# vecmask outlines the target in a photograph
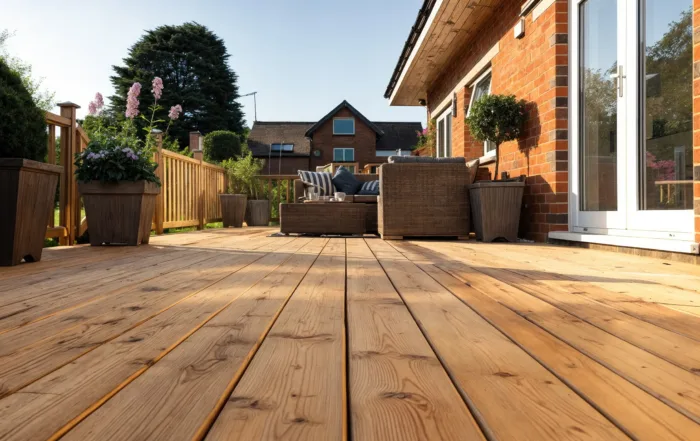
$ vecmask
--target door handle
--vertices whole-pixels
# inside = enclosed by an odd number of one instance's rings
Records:
[[[624,74],[624,68],[622,65],[618,65],[617,68],[617,72],[609,76],[616,81],[619,97],[622,98],[624,90],[623,89],[623,81],[626,77]]]

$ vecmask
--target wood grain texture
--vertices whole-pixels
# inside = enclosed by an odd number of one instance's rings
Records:
[[[44,377],[26,388],[0,401],[0,412],[5,418],[6,424],[0,423],[0,440],[10,439],[14,440],[47,438],[54,434],[58,438],[88,416],[105,402],[145,372],[203,326],[235,302],[240,294],[244,293],[266,276],[273,272],[303,246],[300,253],[318,253],[323,243],[310,243],[305,239],[300,239],[297,243],[279,248],[279,252],[270,254],[255,263],[259,265],[249,265],[221,281],[197,293],[185,302],[180,303],[130,331]],[[41,420],[27,425],[36,415],[42,415]]]
[[[349,368],[349,394],[351,398],[353,440],[411,441],[486,440],[459,394],[378,262],[363,240],[348,240],[347,245],[347,308]]]
[[[700,422],[700,377],[674,365],[644,350],[632,345],[516,288],[478,271],[481,267],[472,268],[467,279],[471,285],[503,304],[513,311],[551,333],[593,359],[617,373],[696,422]],[[463,270],[462,258],[456,253],[447,257],[454,260],[444,261],[437,266],[446,271]],[[429,249],[433,246],[423,242],[420,246]]]
[[[401,296],[455,380],[490,435],[500,440],[580,440],[589,439],[622,440],[628,437],[514,343],[489,324],[388,244],[377,240],[368,242]]]
[[[201,437],[225,402],[233,386],[240,377],[287,300],[314,261],[321,247],[316,246],[271,273],[247,291],[239,295],[234,302],[99,409],[65,436],[65,440],[124,440],[141,439],[188,440]]]
[[[284,309],[227,402],[208,435],[206,440],[279,440],[320,441],[335,440],[342,441],[347,440],[344,326],[345,239],[331,239]]]
[[[477,313],[510,338],[587,400],[594,402],[609,419],[616,422],[624,431],[640,441],[677,440],[690,440],[700,439],[700,426],[626,380],[525,319],[468,284],[469,272],[452,271],[448,273],[435,266],[439,261],[428,260],[417,264],[420,268],[474,309]],[[403,252],[409,250],[405,255],[415,262],[424,260],[423,256],[412,254],[413,250],[403,244],[397,244],[396,248]]]

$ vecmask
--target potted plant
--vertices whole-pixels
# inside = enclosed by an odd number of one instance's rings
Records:
[[[43,163],[47,150],[47,141],[45,115],[36,105],[18,75],[14,72],[0,58],[0,212],[0,266],[18,265],[23,260],[30,262],[40,261],[46,233],[48,216],[52,215],[56,188],[63,167]]]
[[[518,139],[522,132],[526,117],[525,101],[516,99],[514,95],[485,95],[474,103],[466,120],[473,138],[483,142],[490,141],[496,145],[494,181],[480,181],[470,185],[470,198],[472,213],[477,239],[487,242],[502,238],[512,242],[517,240],[523,193],[525,183],[520,179],[498,180],[500,154],[499,150],[502,143]]]
[[[222,214],[224,218],[224,226],[241,227],[244,218],[248,226],[265,226],[269,224],[270,213],[269,200],[261,196],[259,189],[260,185],[258,175],[264,166],[262,160],[255,159],[250,151],[245,149],[240,159],[230,158],[223,163],[227,171],[229,183],[229,195],[220,195],[222,203]]]
[[[160,120],[156,120],[156,113],[162,108],[156,104],[162,93],[163,87],[161,78],[155,78],[152,84],[155,101],[149,108],[151,112],[150,119],[140,115],[146,123],[145,141],[136,137],[136,128],[133,119],[139,115],[138,102],[141,87],[140,83],[134,83],[128,92],[126,118],[119,128],[98,126],[91,133],[92,139],[85,151],[76,155],[76,175],[79,193],[83,196],[91,245],[116,244],[136,245],[149,242],[156,197],[160,192],[161,183],[155,172],[158,165],[152,159],[156,142],[152,134]],[[94,115],[100,111],[103,104],[99,93],[95,101],[89,104],[90,115]],[[169,116],[171,121],[177,119],[182,108],[178,105],[170,109]]]

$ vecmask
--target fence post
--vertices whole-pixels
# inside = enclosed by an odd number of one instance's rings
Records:
[[[80,196],[77,190],[77,183],[74,174],[75,170],[74,161],[74,155],[78,149],[77,145],[80,141],[77,131],[77,110],[80,106],[71,102],[65,102],[57,104],[60,108],[60,115],[70,119],[70,127],[61,129],[62,146],[61,155],[61,165],[63,165],[64,171],[61,179],[62,183],[61,188],[61,203],[62,209],[60,213],[61,223],[67,230],[67,237],[61,239],[61,244],[70,245],[74,244],[78,231],[80,211]]]
[[[203,175],[204,169],[203,165],[202,134],[198,131],[190,132],[190,149],[193,153],[194,159],[198,161],[197,170],[195,180],[195,193],[197,196],[197,204],[198,224],[197,229],[200,230],[204,229],[205,218],[204,201],[204,188]]]
[[[154,160],[157,165],[155,172],[161,183],[161,191],[156,196],[154,216],[155,231],[157,235],[162,235],[164,232],[164,201],[165,181],[164,158],[162,152],[163,138],[163,134],[161,130],[155,129],[151,132],[156,140],[156,150],[154,153]]]

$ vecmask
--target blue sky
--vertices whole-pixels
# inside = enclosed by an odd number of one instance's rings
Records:
[[[322,0],[224,0],[120,1],[94,0],[90,1],[0,0],[0,28],[16,31],[8,46],[10,52],[33,65],[35,76],[44,77],[44,86],[56,92],[57,101],[72,101],[82,105],[81,116],[87,109],[87,104],[98,90],[107,96],[113,92],[109,79],[112,64],[120,64],[128,49],[147,30],[162,24],[178,24],[188,21],[196,21],[208,27],[223,39],[231,56],[230,63],[238,75],[241,94],[258,91],[258,120],[318,120],[345,98],[370,119],[380,121],[425,121],[425,110],[420,107],[390,107],[383,95],[405,40],[421,5],[422,0],[356,0],[352,1]],[[253,97],[241,99],[249,126],[253,119]]]

